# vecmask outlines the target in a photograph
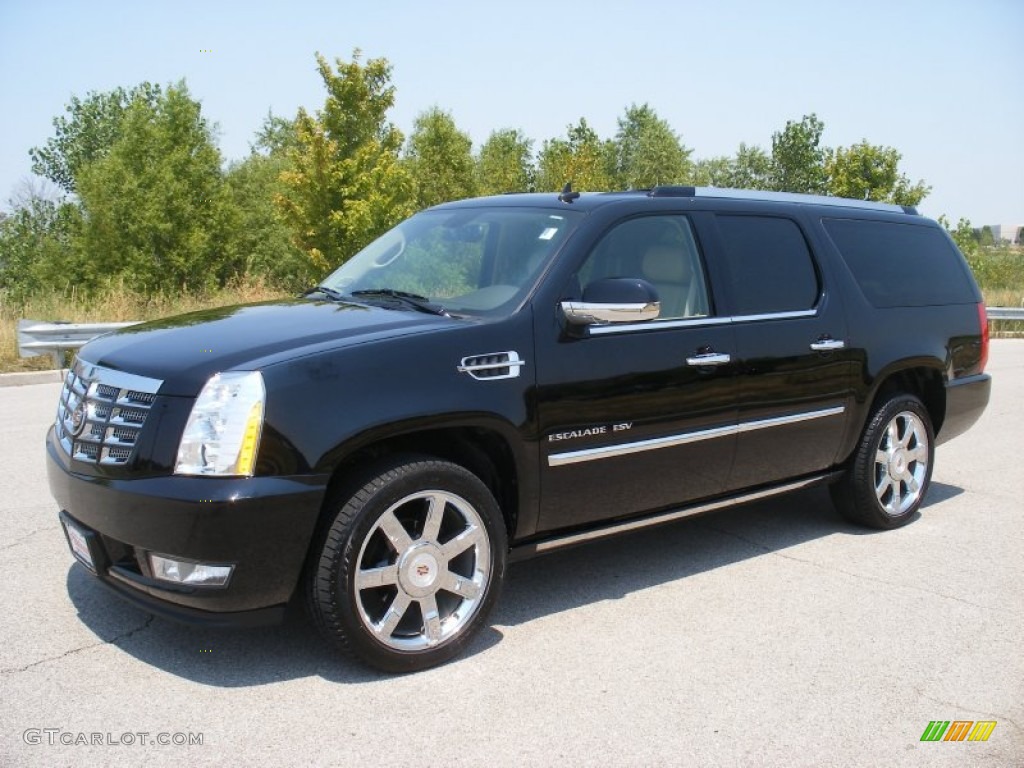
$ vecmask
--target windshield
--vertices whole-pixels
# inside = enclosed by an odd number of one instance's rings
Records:
[[[401,292],[422,297],[454,314],[498,314],[511,312],[523,298],[550,259],[584,215],[580,212],[546,209],[482,207],[422,212],[401,223],[359,252],[324,281],[323,286],[348,296],[358,293],[360,301],[374,292]]]

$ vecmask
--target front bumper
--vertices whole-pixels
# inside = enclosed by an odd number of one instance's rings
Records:
[[[117,479],[74,473],[74,463],[56,442],[52,427],[47,437],[47,468],[50,488],[65,520],[69,520],[85,533],[94,562],[96,578],[124,598],[155,614],[183,621],[213,625],[247,625],[269,623],[279,620],[297,585],[322,504],[329,477],[284,477],[216,478],[167,476],[132,479]],[[235,565],[233,575],[225,587],[181,586],[152,579],[147,556],[150,552],[187,560]]]
[[[991,389],[991,375],[982,373],[949,381],[946,385],[946,407],[945,418],[936,438],[936,444],[942,444],[964,433],[978,420],[989,402]]]

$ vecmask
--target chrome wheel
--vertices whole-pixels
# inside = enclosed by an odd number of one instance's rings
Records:
[[[876,497],[883,510],[890,516],[902,515],[919,501],[922,495],[927,475],[929,458],[929,442],[928,431],[920,418],[910,411],[901,411],[890,420],[880,440],[874,459],[874,488]]]
[[[443,490],[423,490],[406,496],[386,509],[374,523],[362,543],[356,562],[353,583],[358,614],[364,626],[383,645],[398,651],[422,651],[436,646],[456,635],[472,621],[479,608],[490,579],[491,557],[489,540],[483,520],[474,506],[461,496]]]

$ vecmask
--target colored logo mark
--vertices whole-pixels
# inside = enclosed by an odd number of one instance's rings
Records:
[[[930,721],[919,741],[987,741],[997,725],[997,721]]]

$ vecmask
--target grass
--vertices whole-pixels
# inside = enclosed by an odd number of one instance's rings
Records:
[[[24,302],[15,303],[7,301],[0,293],[0,373],[52,369],[52,359],[49,354],[26,358],[20,358],[17,343],[17,324],[20,319],[30,319],[48,322],[60,321],[75,322],[104,322],[149,320],[207,308],[279,298],[293,294],[270,285],[259,279],[248,279],[228,286],[214,293],[200,294],[166,294],[146,297],[122,285],[115,285],[98,293],[87,295],[71,290],[41,292]]]

